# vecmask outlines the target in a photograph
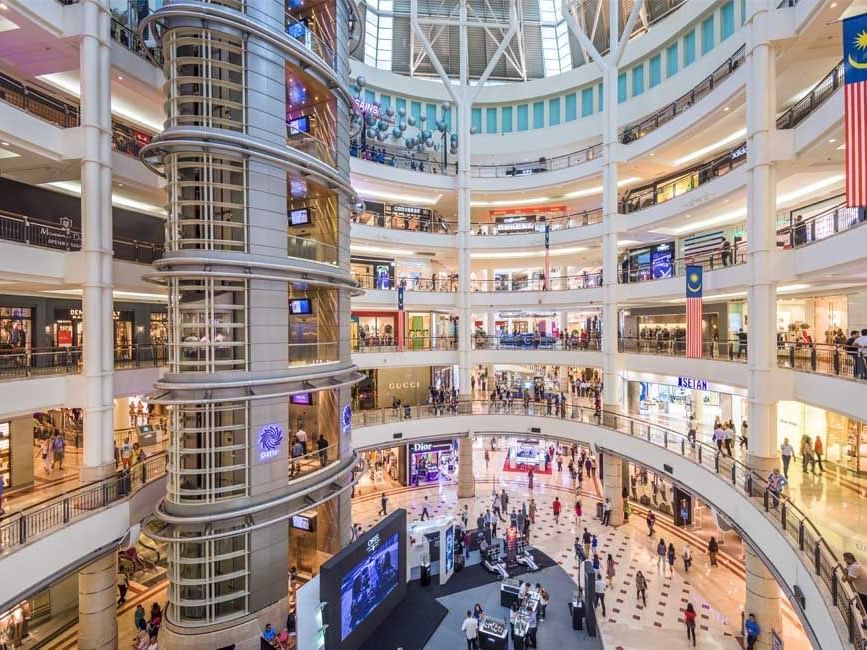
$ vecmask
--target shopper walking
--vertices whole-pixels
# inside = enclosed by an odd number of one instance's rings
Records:
[[[478,620],[473,616],[473,612],[471,610],[467,610],[467,616],[460,629],[464,632],[467,643],[467,650],[477,650],[478,646]]]
[[[684,566],[684,572],[688,573],[692,563],[691,550],[688,543],[684,547],[682,554],[682,558]]]
[[[675,548],[673,543],[669,543],[668,548],[667,555],[668,563],[670,571],[670,576],[673,577],[674,571],[674,567],[676,559],[676,553]]]
[[[824,469],[823,464],[822,457],[824,453],[823,443],[821,438],[818,434],[815,438],[813,453],[814,455],[815,461],[818,465],[820,472],[824,474]],[[815,474],[815,467],[814,472]]]
[[[667,549],[666,543],[665,543],[663,538],[660,538],[657,547],[657,571],[664,573],[666,559]]]
[[[639,570],[636,575],[635,583],[636,589],[636,601],[640,598],[644,607],[647,607],[646,600],[646,596],[647,582],[645,577],[641,571]]]
[[[125,570],[121,570],[118,575],[117,581],[117,585],[119,593],[119,597],[117,603],[118,607],[124,604],[126,600],[126,596],[129,585],[129,578]]]
[[[719,551],[719,547],[715,537],[711,537],[708,543],[707,550],[711,567],[718,566],[717,561],[717,556]]]
[[[423,506],[420,518],[421,521],[425,521],[425,519],[430,519],[430,514],[428,510],[428,497],[426,494],[424,497]]]
[[[145,631],[147,626],[145,609],[142,604],[138,604],[135,610],[134,615],[134,625],[137,631],[141,632]]]
[[[533,469],[531,468],[528,472],[528,489],[531,490],[533,489],[534,475]]]
[[[52,447],[53,457],[51,465],[52,470],[57,463],[59,465],[59,469],[62,470],[65,450],[65,442],[60,431],[56,431],[52,443]]]
[[[525,647],[530,648],[538,648],[537,637],[537,631],[538,621],[536,611],[532,606],[528,605],[526,614],[527,616],[528,627],[527,634],[527,643]]]
[[[687,639],[692,641],[692,645],[696,646],[696,638],[695,634],[697,614],[692,604],[693,603],[688,603],[686,608],[683,613],[684,617],[684,621],[687,631]]]
[[[535,500],[531,497],[529,502],[528,511],[528,516],[530,520],[531,524],[535,525],[535,518],[537,511],[537,506]]]
[[[592,537],[587,528],[585,526],[582,538],[584,554],[585,558],[590,557],[591,545]]]
[[[605,526],[610,526],[612,507],[611,503],[609,498],[606,498],[603,504],[602,525]]]
[[[575,508],[576,526],[581,526],[581,520],[583,512],[582,507],[581,499],[577,499],[575,504]]]
[[[555,524],[559,524],[559,517],[561,510],[561,504],[559,500],[559,497],[555,497],[552,507],[554,518]],[[531,520],[532,522],[532,517]]]
[[[594,607],[598,607],[601,603],[603,617],[607,615],[605,604],[605,598],[606,584],[600,573],[597,573],[594,586],[595,590],[595,602]]]
[[[546,590],[540,583],[536,583],[536,588],[539,595],[539,613],[538,620],[543,622],[546,618],[546,613],[550,598],[549,594]]]
[[[744,632],[747,643],[747,650],[754,650],[755,644],[761,634],[761,629],[759,623],[758,623],[754,614],[750,613],[744,624]]]
[[[387,511],[388,497],[384,492],[381,496],[381,507],[378,514],[384,516],[388,514]]]
[[[783,475],[788,479],[788,469],[791,461],[795,453],[793,448],[789,442],[789,438],[785,438],[780,448],[781,450],[781,455],[783,466]]]
[[[648,536],[653,537],[654,535],[654,530],[656,519],[655,514],[651,511],[649,509],[646,518],[646,524],[649,532]]]
[[[486,468],[486,472],[489,468],[489,466],[490,458],[489,451],[486,449],[484,453],[484,457]]]
[[[615,574],[615,562],[612,554],[610,552],[607,556],[606,565],[606,576],[609,584],[613,585]]]

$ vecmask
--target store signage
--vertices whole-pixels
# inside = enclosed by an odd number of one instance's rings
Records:
[[[703,380],[680,376],[678,378],[678,387],[682,388],[706,391],[708,390],[707,385],[707,381]]]
[[[747,151],[747,146],[745,142],[744,144],[739,147],[735,149],[731,152],[730,157],[733,160],[737,159],[746,155]]]
[[[368,540],[367,545],[367,551],[370,556],[375,553],[381,542],[380,535],[377,533]]]
[[[351,406],[347,404],[343,406],[341,418],[342,433],[346,434],[350,431],[352,422],[352,413]]]
[[[380,117],[380,108],[375,104],[361,100],[361,99],[356,97],[354,100],[354,106],[357,111],[363,114],[372,115],[376,117]]]
[[[429,211],[418,207],[406,206],[395,205],[390,207],[393,213],[401,214],[414,215],[420,215],[424,213],[428,213]]]
[[[390,382],[387,387],[391,390],[410,389],[415,389],[420,388],[421,384],[419,381],[409,381],[405,382]]]
[[[278,456],[284,437],[284,432],[281,426],[277,424],[268,424],[261,428],[257,437],[257,446],[260,460],[266,460]]]
[[[83,320],[83,310],[79,308],[71,308],[68,310],[69,316],[69,320],[79,321]],[[115,309],[112,313],[113,320],[117,321],[121,320],[121,312]]]
[[[451,450],[452,444],[451,442],[443,442],[439,443],[411,443],[409,446],[410,453],[425,453]]]

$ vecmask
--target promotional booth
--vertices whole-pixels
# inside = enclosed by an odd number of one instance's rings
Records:
[[[410,523],[407,528],[407,532],[409,539],[409,569],[410,579],[420,579],[423,585],[429,584],[431,575],[439,575],[439,585],[445,584],[453,574],[455,569],[455,534],[454,519],[450,516],[443,516],[421,521]]]

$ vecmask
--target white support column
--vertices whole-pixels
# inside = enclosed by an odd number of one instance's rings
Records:
[[[748,332],[749,465],[763,477],[777,464],[777,417],[773,375],[776,370],[776,285],[772,277],[776,253],[775,228],[776,200],[776,180],[771,148],[772,133],[775,128],[776,94],[776,69],[774,48],[768,38],[773,8],[768,0],[756,0],[748,4],[746,64],[748,69],[746,93],[747,127],[747,163],[748,169],[747,196],[750,279],[747,290]],[[763,631],[756,645],[756,649],[765,650],[771,648],[771,629],[781,632],[780,590],[771,573],[753,552],[746,550],[746,575],[745,614],[754,613]]]
[[[78,576],[78,606],[79,612],[77,646],[83,650],[113,650],[118,647],[117,606],[117,558],[115,553],[111,552],[80,570]]]
[[[604,497],[609,500],[612,508],[610,525],[616,527],[624,524],[624,513],[622,492],[623,486],[623,473],[624,463],[621,459],[606,452],[603,459],[603,489]]]
[[[80,474],[82,482],[88,482],[114,472],[113,412],[114,332],[113,315],[111,167],[110,54],[110,16],[104,0],[83,0],[84,27],[80,51],[81,101],[81,125],[84,148],[81,165],[83,246],[81,254],[84,258],[85,276],[82,289],[83,326],[84,330],[83,371],[85,385],[84,456]]]

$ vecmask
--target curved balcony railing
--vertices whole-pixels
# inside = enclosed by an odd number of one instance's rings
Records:
[[[602,272],[595,272],[571,276],[557,276],[549,278],[528,278],[524,280],[507,279],[479,280],[472,280],[470,284],[471,291],[480,292],[515,292],[538,291],[566,291],[602,287]]]
[[[363,338],[352,339],[352,351],[361,353],[368,352],[389,352],[438,351],[451,351],[457,349],[458,341],[457,337],[441,336],[442,337],[418,336],[404,336],[402,341],[395,337],[389,336],[370,336]]]
[[[544,233],[548,229],[552,231],[571,229],[601,223],[603,218],[602,208],[598,208],[591,210],[585,210],[556,217],[547,216],[535,221],[511,221],[499,223],[495,222],[476,222],[471,225],[471,234],[481,236],[493,235],[538,234]]]
[[[647,263],[634,263],[628,260],[621,265],[618,277],[618,284],[633,284],[684,276],[688,265],[701,265],[705,271],[711,271],[739,265],[746,263],[746,245],[737,242],[727,251],[722,251],[690,256],[685,258],[681,257],[675,258],[667,268],[659,264]]]
[[[75,374],[81,371],[83,360],[83,348],[80,346],[23,349],[11,347],[0,348],[0,380],[63,374]],[[167,364],[167,346],[163,344],[137,344],[114,347],[114,369],[126,369],[163,366]]]
[[[298,132],[288,136],[287,141],[287,145],[292,148],[307,154],[333,167],[336,167],[336,152],[335,148],[324,141],[311,134],[303,132]]]
[[[501,334],[488,336],[478,333],[473,336],[473,349],[496,350],[554,350],[577,351],[597,351],[601,349],[601,340],[598,334],[580,336],[573,334],[560,337],[530,333]]]
[[[540,157],[537,161],[501,164],[472,164],[470,170],[470,176],[481,178],[494,178],[517,177],[566,169],[600,158],[602,154],[602,143],[592,145],[571,153],[550,158]]]
[[[392,167],[425,173],[448,175],[457,175],[457,164],[435,159],[423,154],[416,155],[404,153],[378,144],[365,143],[363,144],[353,140],[350,144],[350,155],[356,158]]]
[[[708,162],[703,163],[675,175],[669,176],[647,185],[631,189],[626,192],[620,202],[619,212],[624,214],[642,210],[658,204],[666,202],[676,197],[692,191],[701,185],[705,184],[725,175],[746,162],[747,144],[743,142],[721,155]]]
[[[293,342],[288,343],[289,351],[288,357],[289,361],[289,366],[306,366],[332,363],[336,363],[340,362],[339,341],[331,341],[329,342],[303,342],[299,343]]]
[[[110,34],[112,39],[116,42],[140,57],[146,60],[151,61],[161,66],[163,65],[162,51],[160,48],[148,45],[145,41],[142,40],[135,29],[131,28],[113,16],[111,21]]]
[[[777,230],[777,243],[786,248],[798,248],[827,238],[860,225],[867,221],[867,207],[850,208],[846,206],[843,194],[832,198],[810,204],[789,211],[790,219],[790,225]],[[830,202],[833,203],[818,213],[803,219],[801,215],[805,212],[811,212],[814,206]]]
[[[104,479],[87,484],[0,518],[0,553],[8,553],[21,547],[46,534],[63,527],[100,509],[125,499],[144,485],[158,479],[166,474],[167,457],[164,451],[153,457]]]
[[[287,235],[287,255],[290,257],[324,263],[334,265],[338,265],[338,255],[339,251],[338,246],[313,239],[309,237],[303,237]]]
[[[767,480],[739,461],[719,452],[713,445],[689,439],[686,434],[639,418],[605,410],[598,412],[575,404],[560,410],[559,415],[547,414],[547,404],[531,402],[526,408],[521,400],[511,402],[459,401],[445,409],[432,405],[411,406],[397,412],[387,409],[354,412],[353,419],[354,428],[408,419],[493,414],[521,415],[573,420],[603,427],[617,433],[640,439],[679,455],[727,481],[776,527],[778,531],[800,555],[803,564],[825,587],[830,598],[829,607],[838,611],[846,628],[848,639],[857,648],[865,647],[867,632],[860,626],[865,613],[857,594],[845,580],[846,572],[836,553],[825,540],[820,530],[795,503],[769,488]]]
[[[333,443],[319,450],[316,440],[308,440],[307,449],[315,449],[296,456],[293,440],[289,442],[288,477],[290,482],[300,479],[339,460],[339,444]]]
[[[54,96],[43,90],[17,80],[0,72],[0,101],[3,101],[59,128],[72,128],[80,126],[80,115],[79,106]],[[112,124],[112,146],[114,150],[132,157],[137,157],[141,148],[151,140],[152,134],[132,128],[113,119]]]
[[[77,251],[81,249],[82,235],[78,230],[0,210],[0,240],[64,251]],[[126,261],[149,264],[162,257],[164,249],[161,244],[118,238],[113,239],[115,258]]]
[[[777,118],[776,125],[778,129],[792,129],[820,106],[843,84],[843,74],[844,66],[842,60],[805,96],[784,112]]]
[[[354,274],[353,277],[360,288],[371,290],[387,290],[394,291],[402,286],[406,291],[423,292],[455,293],[458,289],[458,278],[456,274],[449,278],[425,278],[405,277],[389,278],[388,283],[384,284],[382,278],[377,277],[370,274]]]
[[[624,128],[620,134],[620,140],[622,144],[629,144],[651,133],[690,108],[698,101],[712,92],[718,84],[727,78],[743,63],[745,55],[745,46],[741,46],[736,52],[691,90],[650,116],[644,118],[640,121]]]
[[[858,345],[811,344],[790,342],[783,342],[777,345],[778,367],[787,368],[821,374],[838,376],[861,381],[867,381],[867,357],[859,355]]]
[[[622,353],[633,353],[654,355],[687,357],[687,345],[685,328],[679,328],[672,332],[664,330],[665,334],[661,333],[653,338],[629,337],[619,337],[618,342],[618,351]],[[702,359],[743,362],[747,362],[747,343],[745,337],[743,340],[735,339],[723,341],[709,340],[702,340]]]

